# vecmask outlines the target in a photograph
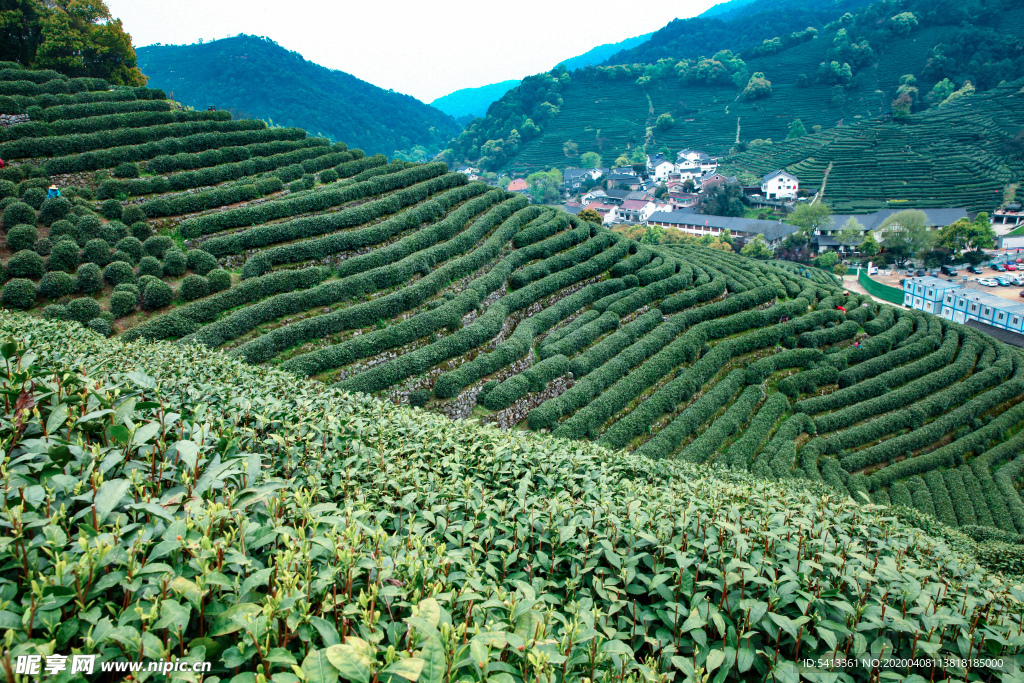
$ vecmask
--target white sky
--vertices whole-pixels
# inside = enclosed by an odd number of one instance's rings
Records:
[[[503,0],[437,0],[433,2],[393,0],[105,0],[113,16],[121,18],[136,47],[157,43],[182,44],[218,39],[243,33],[264,36],[318,64],[347,72],[380,87],[410,94],[427,102],[458,89],[518,78],[550,69],[560,61],[581,54],[594,47],[657,30],[676,17],[693,17],[715,4],[717,0],[681,0],[640,4],[621,0]]]

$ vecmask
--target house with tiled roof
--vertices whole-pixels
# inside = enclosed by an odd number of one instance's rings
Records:
[[[799,189],[799,181],[795,176],[781,169],[778,169],[764,176],[761,182],[761,191],[764,196],[769,199],[792,199],[796,197]]]
[[[512,180],[507,189],[510,192],[525,193],[528,191],[528,187],[527,183],[525,179],[520,178]]]
[[[648,200],[628,200],[616,209],[616,217],[618,220],[635,223],[641,223],[647,220],[649,216],[653,213],[655,207],[654,203]]]
[[[732,235],[749,239],[760,233],[770,246],[777,246],[787,236],[798,231],[797,227],[778,221],[774,221],[698,214],[688,211],[673,211],[671,212],[655,212],[646,221],[647,225],[675,228],[696,236],[720,236],[724,230],[728,230]]]

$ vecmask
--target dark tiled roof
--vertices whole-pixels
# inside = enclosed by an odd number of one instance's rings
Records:
[[[674,224],[682,226],[703,227],[727,229],[734,233],[761,234],[769,241],[774,241],[797,231],[795,226],[779,222],[735,217],[727,217],[697,214],[685,211],[674,211],[672,212],[656,212],[649,217],[648,222]]]
[[[967,320],[966,325],[985,333],[997,340],[1020,348],[1024,348],[1024,335],[1010,330],[1003,329],[975,320]]]
[[[784,174],[790,177],[796,178],[791,174],[782,169],[778,169],[766,175],[762,180],[763,184],[771,180],[776,177]]]

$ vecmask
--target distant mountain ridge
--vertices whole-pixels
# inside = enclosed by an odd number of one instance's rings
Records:
[[[377,87],[345,72],[330,69],[308,61],[295,52],[288,51],[267,38],[241,35],[207,43],[187,45],[158,45],[136,49],[140,68],[150,78],[149,86],[163,89],[179,101],[199,109],[211,106],[230,110],[241,116],[270,120],[279,125],[300,127],[350,144],[372,154],[420,148],[425,156],[441,149],[461,128],[449,115],[410,96]]]
[[[519,85],[522,80],[509,80],[474,88],[466,88],[458,90],[434,100],[430,104],[455,118],[484,116],[489,106],[509,90]],[[621,41],[597,46],[582,54],[559,63],[569,69],[573,70],[600,63],[613,54],[636,46],[649,39],[652,33],[648,33]],[[751,0],[731,0],[735,2],[749,1]]]

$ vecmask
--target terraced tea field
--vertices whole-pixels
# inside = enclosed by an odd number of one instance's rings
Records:
[[[825,197],[836,212],[866,212],[882,208],[964,206],[970,211],[991,211],[1001,203],[1005,186],[1024,180],[1024,160],[1013,143],[1024,128],[1024,80],[1019,80],[941,108],[919,114],[905,122],[866,122],[751,150],[729,158],[722,170],[759,176],[781,166],[798,176],[804,188],[819,188],[824,171],[831,163]]]
[[[843,293],[832,274],[692,246],[648,247],[559,211],[529,205],[525,198],[475,183],[439,164],[392,163],[288,129],[273,129],[213,112],[181,112],[159,92],[104,89],[104,85],[5,70],[1,113],[27,114],[29,121],[0,129],[0,155],[12,164],[3,171],[4,304],[47,317],[69,319],[125,340],[168,340],[218,349],[249,364],[272,366],[346,391],[363,392],[457,418],[595,443],[655,458],[748,470],[764,478],[817,480],[862,499],[906,505],[968,530],[987,526],[986,534],[1024,534],[1024,507],[1017,490],[1024,464],[1024,356],[973,330],[920,312],[900,310]],[[55,182],[66,196],[47,200],[42,189]]]

